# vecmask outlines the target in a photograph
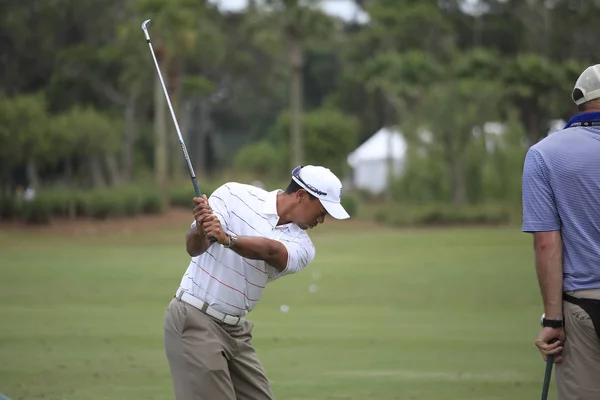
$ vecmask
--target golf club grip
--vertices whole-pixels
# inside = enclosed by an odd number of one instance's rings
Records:
[[[555,356],[553,355],[548,355],[547,357],[544,378],[541,400],[547,400],[549,389],[550,384],[553,365]],[[557,341],[559,338],[554,338],[547,343],[551,344]]]
[[[196,176],[192,177],[192,182],[194,187],[195,193],[197,197],[201,197],[202,195],[197,180]],[[216,241],[217,240],[213,237],[210,237],[209,239],[210,243],[215,243]]]
[[[541,398],[543,400],[547,400],[551,378],[552,371],[554,360],[554,355],[549,355],[547,358],[544,379],[543,388]]]
[[[196,177],[191,177],[194,188],[196,196],[197,197],[202,197],[202,192],[201,194],[200,188],[197,181]]]

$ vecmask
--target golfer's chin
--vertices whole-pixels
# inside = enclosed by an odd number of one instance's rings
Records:
[[[298,224],[298,227],[303,230],[306,230],[314,228],[317,225],[300,224]]]

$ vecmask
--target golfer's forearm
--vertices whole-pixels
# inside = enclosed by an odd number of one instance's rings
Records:
[[[287,262],[287,250],[283,244],[275,240],[261,237],[243,236],[239,236],[232,250],[241,256],[249,259],[262,260],[268,263],[279,271],[283,271],[285,269]]]
[[[210,246],[210,241],[204,236],[195,228],[191,228],[188,232],[186,236],[186,249],[189,255],[193,257],[197,256],[205,252]]]
[[[536,264],[536,271],[544,305],[544,310],[546,318],[551,319],[562,319],[563,315],[562,310],[563,275],[562,254],[562,242],[559,230],[552,232],[541,232],[534,234],[534,240]]]

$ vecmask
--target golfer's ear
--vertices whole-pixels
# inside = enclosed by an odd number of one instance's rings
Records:
[[[296,192],[297,197],[300,201],[304,201],[309,198],[307,190],[301,189]]]

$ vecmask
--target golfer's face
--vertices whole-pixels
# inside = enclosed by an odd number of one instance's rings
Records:
[[[319,224],[324,222],[327,212],[318,199],[307,200],[309,201],[303,201],[300,212],[299,220],[297,224],[300,228],[304,230],[313,228]]]

